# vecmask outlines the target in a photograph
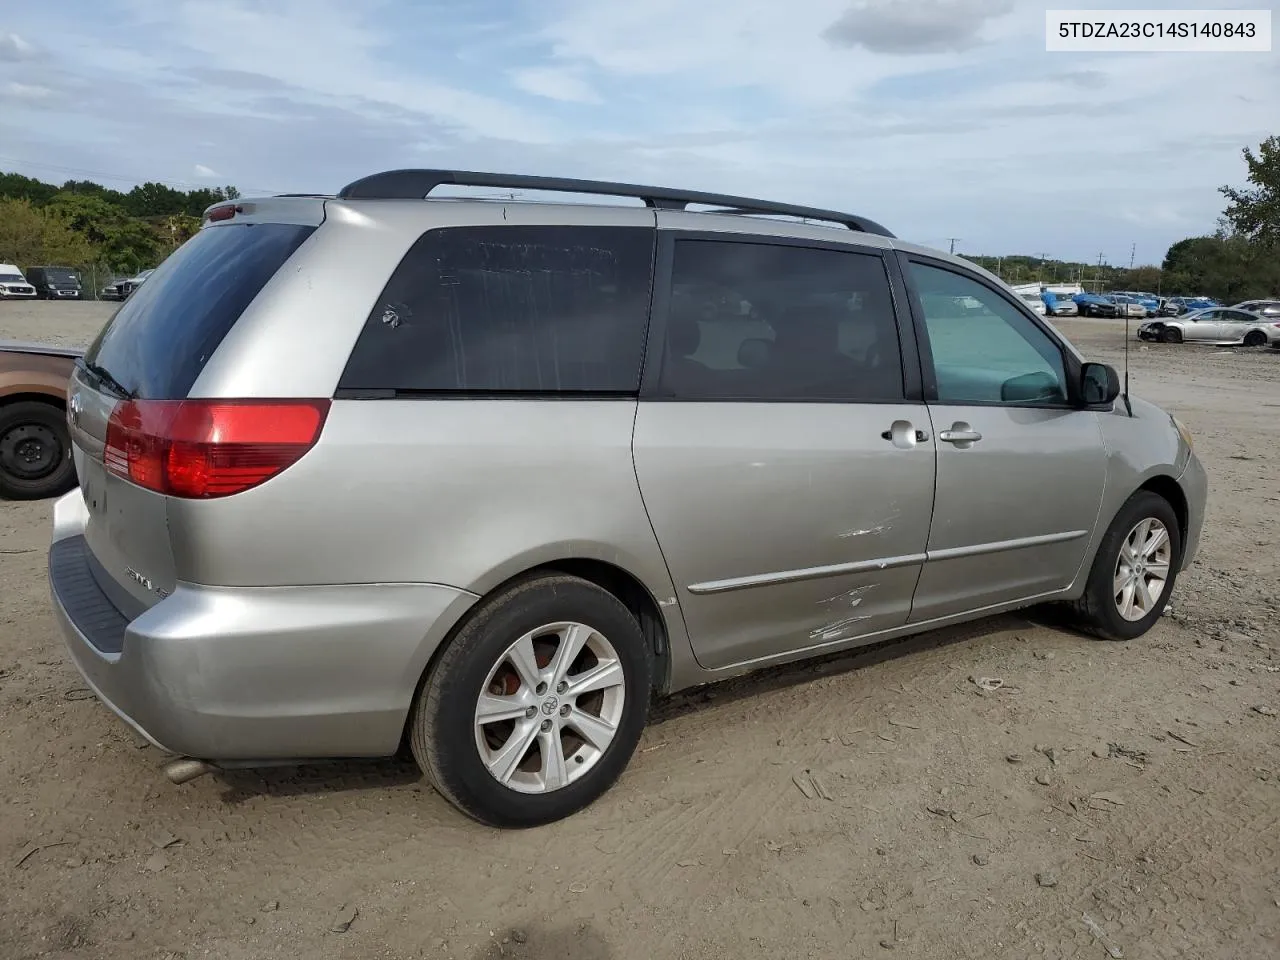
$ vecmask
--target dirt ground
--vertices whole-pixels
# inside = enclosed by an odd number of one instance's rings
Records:
[[[161,758],[89,696],[65,654],[48,609],[44,568],[51,504],[0,503],[0,958],[535,958],[569,960],[736,957],[1089,958],[1263,958],[1280,956],[1280,718],[1252,708],[1279,708],[1280,353],[1133,344],[1133,391],[1164,405],[1187,422],[1211,476],[1211,500],[1199,563],[1178,581],[1171,614],[1146,637],[1127,645],[1092,641],[1022,617],[1007,617],[723,685],[661,706],[625,776],[597,805],[564,823],[521,833],[476,827],[434,795],[408,762],[388,761],[210,776],[176,788],[160,777]],[[0,304],[0,337],[85,344],[110,311],[111,304]],[[1093,357],[1119,364],[1123,342],[1115,322],[1063,322],[1063,330]],[[973,677],[1002,677],[1003,690],[979,691]]]

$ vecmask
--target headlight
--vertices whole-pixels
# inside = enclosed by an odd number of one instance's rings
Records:
[[[1188,429],[1178,418],[1171,416],[1172,421],[1180,436],[1189,449],[1193,449],[1193,439]]]

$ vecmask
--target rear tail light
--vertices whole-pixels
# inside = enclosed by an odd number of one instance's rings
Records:
[[[128,400],[117,404],[108,422],[104,458],[107,470],[144,488],[172,497],[202,499],[230,496],[261,484],[298,461],[318,440],[331,403],[326,399],[270,400]]]

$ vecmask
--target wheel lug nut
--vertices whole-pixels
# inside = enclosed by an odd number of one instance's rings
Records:
[[[543,696],[547,691],[547,684],[544,682],[542,682],[537,684],[535,691],[537,696]]]
[[[559,711],[561,717],[568,717],[571,711],[570,705],[566,704],[561,706]]]
[[[568,686],[567,682],[561,681],[557,686],[557,694],[563,694],[567,690]]]
[[[552,721],[549,719],[547,719],[542,721],[540,728],[542,732],[549,732],[552,727]]]
[[[537,715],[537,707],[528,707],[525,712],[525,716],[530,719]]]

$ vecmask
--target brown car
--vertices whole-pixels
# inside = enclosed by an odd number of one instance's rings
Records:
[[[81,351],[41,344],[0,341],[0,497],[12,499],[37,499],[59,495],[75,487],[77,482],[66,420],[66,399],[68,380]]]

